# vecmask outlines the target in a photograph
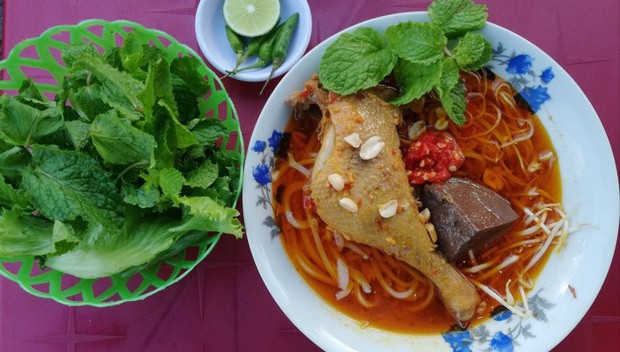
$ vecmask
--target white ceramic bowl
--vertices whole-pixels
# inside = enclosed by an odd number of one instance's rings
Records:
[[[201,0],[195,16],[195,31],[198,44],[206,59],[219,71],[223,74],[234,67],[236,59],[235,54],[231,48],[226,36],[224,26],[223,6],[224,0]],[[297,11],[300,16],[297,27],[294,32],[287,53],[287,58],[280,68],[275,71],[273,77],[277,77],[285,73],[303,56],[309,43],[312,30],[312,19],[310,9],[306,0],[281,0],[281,22]],[[265,81],[270,73],[272,66],[270,65],[261,69],[245,71],[229,77],[242,81],[253,82]],[[254,63],[258,60],[254,57],[241,66],[243,67]]]
[[[562,176],[564,205],[573,224],[586,224],[583,228],[569,235],[566,249],[552,255],[528,298],[529,306],[535,314],[527,319],[504,313],[471,330],[460,333],[421,336],[392,333],[370,328],[361,329],[357,323],[327,304],[308,287],[289,261],[278,238],[271,236],[276,233],[270,201],[270,185],[267,181],[269,164],[273,157],[274,148],[292,110],[284,101],[293,91],[302,89],[304,81],[316,72],[322,55],[335,36],[319,45],[297,63],[275,89],[260,115],[252,136],[246,161],[243,198],[245,220],[251,251],[262,278],[278,305],[296,326],[322,349],[332,351],[512,351],[548,351],[560,342],[577,324],[588,310],[602,286],[612,259],[618,231],[619,211],[618,181],[612,151],[601,124],[593,108],[578,86],[564,70],[545,53],[523,38],[497,25],[488,24],[482,31],[496,50],[503,48],[503,52],[496,54],[491,62],[494,72],[509,80],[522,79],[521,94],[529,100],[549,133],[558,154]],[[370,26],[382,31],[388,26],[405,20],[427,21],[426,12],[396,14],[370,20],[345,30],[350,31],[359,26]],[[569,285],[577,291],[577,299],[570,294]]]

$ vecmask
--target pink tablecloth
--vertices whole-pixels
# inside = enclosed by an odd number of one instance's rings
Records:
[[[144,301],[103,309],[85,307],[71,308],[26,294],[17,284],[0,278],[0,352],[111,351],[129,352],[140,351],[317,351],[317,347],[295,328],[278,308],[263,284],[255,267],[246,241],[223,237],[212,254],[182,281]],[[521,35],[540,47],[564,67],[583,89],[598,113],[609,136],[616,159],[620,161],[620,10],[618,0],[537,0],[501,1],[484,1],[490,7],[490,20]],[[198,0],[5,0],[4,55],[21,40],[38,35],[49,26],[79,22],[87,18],[126,19],[165,31],[198,50],[193,23]],[[601,292],[587,315],[575,330],[557,347],[555,351],[609,351],[620,345],[620,256],[617,250],[612,267]],[[309,0],[315,23],[310,48],[339,30],[365,19],[397,12],[424,10],[431,1],[409,0]],[[261,85],[227,80],[225,84],[239,112],[246,144],[267,95],[257,96]]]

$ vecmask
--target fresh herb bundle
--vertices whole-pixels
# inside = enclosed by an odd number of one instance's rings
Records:
[[[159,48],[141,43],[133,31],[125,39],[123,46],[102,54],[91,44],[68,45],[62,52],[62,58],[69,71],[54,102],[47,99],[30,80],[25,81],[16,96],[0,95],[0,257],[37,256],[41,264],[83,278],[104,277],[124,271],[130,273],[182,251],[186,246],[195,244],[207,232],[222,232],[242,237],[242,227],[238,219],[238,211],[233,208],[240,170],[237,153],[216,146],[218,140],[228,135],[226,126],[218,119],[201,116],[198,103],[209,92],[209,84],[196,70],[201,64],[196,57],[179,57],[170,62]]]
[[[492,57],[492,46],[481,34],[471,32],[483,28],[488,17],[486,5],[476,4],[471,0],[436,0],[429,6],[428,13],[431,23],[404,22],[388,27],[383,35],[373,28],[361,27],[350,33],[343,34],[332,44],[328,47],[320,63],[320,81],[325,88],[338,94],[347,95],[375,86],[389,75],[393,75],[400,89],[400,96],[390,102],[396,105],[404,105],[434,90],[452,121],[461,126],[465,121],[464,113],[466,104],[465,89],[459,74],[460,71],[472,71],[481,68]]]

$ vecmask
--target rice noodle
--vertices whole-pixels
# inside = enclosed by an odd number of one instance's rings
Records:
[[[365,294],[358,288],[360,287],[355,287],[353,290],[354,295],[357,300],[363,307],[368,308],[372,308],[376,305],[376,301],[374,302],[369,301],[365,296]]]
[[[285,215],[286,213],[286,218],[289,223],[294,227],[297,229],[306,229],[310,226],[309,225],[306,221],[299,222],[294,216],[292,212],[292,211],[287,209]]]
[[[410,288],[407,290],[403,292],[399,292],[395,290],[380,276],[377,277],[379,283],[386,292],[393,297],[399,299],[405,299],[411,296],[414,292],[412,288]]]
[[[408,147],[411,142],[406,129],[413,121],[423,121],[429,126],[446,124],[446,131],[453,135],[467,159],[454,175],[485,183],[487,169],[493,177],[487,175],[488,186],[494,189],[508,200],[520,216],[514,226],[500,239],[479,251],[469,251],[465,260],[454,264],[476,287],[481,299],[472,322],[483,319],[501,305],[518,316],[525,317],[531,314],[526,295],[534,286],[534,274],[554,248],[560,247],[568,232],[573,231],[561,210],[558,165],[552,161],[557,157],[550,141],[539,133],[539,120],[516,101],[514,88],[500,79],[488,80],[483,72],[467,73],[462,76],[468,89],[468,103],[464,112],[467,119],[463,126],[448,124],[445,112],[432,95],[414,116],[408,116],[399,132],[401,147]],[[298,127],[296,143],[290,143],[289,154],[280,159],[272,175],[274,199],[282,199],[282,207],[274,208],[278,223],[286,225],[282,238],[286,249],[295,266],[304,277],[331,287],[327,299],[340,301],[335,305],[345,311],[364,312],[350,314],[366,326],[371,324],[383,329],[385,321],[417,321],[433,313],[433,306],[438,304],[439,294],[433,283],[412,268],[377,249],[347,240],[342,232],[336,233],[331,226],[321,221],[314,208],[300,201],[300,190],[304,197],[311,197],[308,182],[313,167],[320,167],[325,160],[317,160],[319,148],[334,149],[333,139],[325,137],[335,131],[307,125],[316,122],[291,120]],[[320,133],[329,142],[321,145]],[[417,210],[422,211],[421,203],[416,199]],[[312,229],[300,230],[306,224]],[[281,195],[275,192],[283,189]]]

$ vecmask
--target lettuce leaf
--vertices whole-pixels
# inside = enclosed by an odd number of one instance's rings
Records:
[[[139,213],[135,212],[125,219],[125,225],[121,231],[117,233],[110,232],[99,224],[91,224],[81,236],[85,239],[73,249],[57,256],[49,256],[46,261],[46,265],[54,269],[82,278],[94,278],[112,275],[137,265],[141,265],[150,261],[161,252],[172,246],[176,239],[184,233],[171,230],[179,222],[174,216],[142,217]]]
[[[110,233],[100,225],[91,225],[83,235],[84,240],[73,249],[57,256],[48,257],[46,265],[57,270],[76,276],[84,278],[93,278],[111,275],[124,271],[137,266],[143,268],[168,257],[160,255],[171,248],[178,239],[197,229],[203,233],[210,232],[223,232],[230,233],[239,238],[242,234],[242,226],[237,218],[238,212],[234,209],[223,207],[206,197],[183,197],[181,201],[189,208],[189,215],[179,221],[173,212],[156,216],[144,216],[141,212],[133,211],[125,221],[125,225],[120,233]],[[177,247],[176,252],[181,249]]]
[[[13,257],[43,255],[55,251],[53,231],[54,222],[48,220],[44,218],[32,216],[26,212],[24,208],[17,206],[3,213],[0,217],[0,257]]]

